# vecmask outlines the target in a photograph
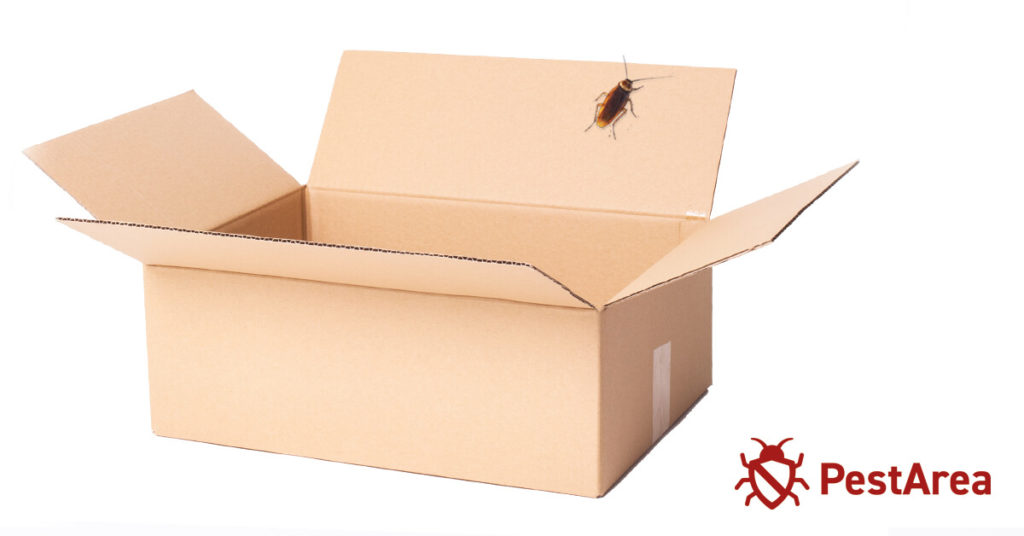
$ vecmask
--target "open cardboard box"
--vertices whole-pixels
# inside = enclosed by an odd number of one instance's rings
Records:
[[[619,122],[617,141],[600,130],[583,131],[592,115],[595,96],[621,79],[622,64],[347,51],[342,59],[308,186],[301,186],[192,91],[31,148],[25,153],[98,219],[60,219],[65,224],[143,262],[153,428],[157,435],[587,496],[603,496],[702,395],[711,383],[711,266],[773,241],[800,212],[847,172],[853,163],[724,216],[710,219],[735,70],[631,64],[637,77],[668,76],[633,94],[638,117]]]

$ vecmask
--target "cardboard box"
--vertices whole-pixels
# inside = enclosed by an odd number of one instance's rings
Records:
[[[771,242],[854,163],[713,220],[710,216],[735,70],[630,64],[634,77],[668,76],[633,94],[638,120],[627,115],[613,140],[604,129],[583,130],[592,117],[595,95],[614,86],[622,75],[622,64],[346,51],[342,59],[308,186],[300,185],[192,91],[28,149],[26,154],[97,218],[59,221],[143,262],[153,430],[157,435],[585,496],[602,496],[705,392],[711,382],[711,266]]]

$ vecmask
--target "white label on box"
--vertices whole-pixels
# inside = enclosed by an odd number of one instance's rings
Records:
[[[671,361],[671,343],[670,341],[654,349],[653,355],[652,414],[652,443],[657,442],[667,430],[670,424]]]

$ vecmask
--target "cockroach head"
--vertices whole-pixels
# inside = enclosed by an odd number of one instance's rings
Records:
[[[619,82],[619,86],[623,91],[629,92],[633,90],[633,81],[627,78]]]

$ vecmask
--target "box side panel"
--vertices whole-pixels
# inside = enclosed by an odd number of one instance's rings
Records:
[[[306,199],[305,186],[293,192],[255,210],[220,226],[213,230],[217,232],[297,240],[305,240],[305,203]]]
[[[711,384],[711,269],[706,269],[648,292],[640,294],[611,306],[602,313],[601,330],[601,485],[605,492],[661,438],[664,433],[695,403]]]
[[[145,273],[153,429],[158,435],[494,483],[584,495],[598,494],[598,312],[589,310],[533,305],[487,299],[436,295],[192,269],[146,266]]]

